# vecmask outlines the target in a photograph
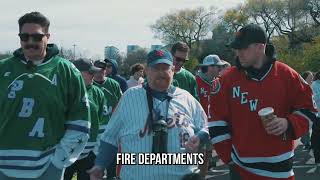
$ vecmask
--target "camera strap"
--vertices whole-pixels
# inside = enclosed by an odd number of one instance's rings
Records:
[[[149,117],[147,119],[147,124],[151,132],[152,130],[152,124],[154,120],[153,109],[153,100],[152,91],[148,84],[145,84],[144,87],[145,91],[146,89],[147,103],[148,101]],[[167,108],[166,117],[165,121],[167,119],[169,108],[170,102],[173,97],[173,94],[175,90],[175,87],[171,85],[168,90],[168,94],[166,96],[166,100],[168,101]]]

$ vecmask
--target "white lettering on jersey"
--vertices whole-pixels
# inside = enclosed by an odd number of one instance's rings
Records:
[[[22,108],[18,115],[20,117],[25,117],[23,118],[29,117],[31,116],[33,107],[35,102],[33,98],[23,98],[23,103]]]
[[[52,84],[56,86],[57,86],[57,75],[55,73],[51,81],[51,85]]]
[[[236,86],[238,87],[233,87],[233,98],[239,97],[240,95],[240,86]]]
[[[10,91],[8,94],[8,98],[10,99],[14,99],[16,96],[16,95],[15,91]]]
[[[240,103],[241,105],[246,104],[248,104],[249,101],[249,110],[252,112],[257,110],[258,100],[259,99],[251,99],[251,100],[247,98],[249,94],[248,92],[241,92],[240,90],[240,86],[236,86],[238,87],[233,87],[233,98],[237,98],[240,97]]]
[[[17,80],[12,83],[10,92],[8,94],[8,98],[11,99],[15,98],[16,96],[16,91],[20,91],[23,87],[23,85],[24,81],[20,80]]]
[[[204,94],[204,97],[207,97],[207,91],[203,88],[200,89],[200,94]]]
[[[43,133],[44,127],[44,118],[38,118],[38,119],[33,128],[31,132],[29,132],[29,136],[32,137],[36,137],[43,138],[44,136],[44,131]]]
[[[5,72],[4,76],[7,77],[12,73],[10,72]]]
[[[246,97],[247,97],[248,93],[249,92],[243,92],[245,93],[241,93],[241,104],[246,104],[248,101]]]
[[[250,106],[250,110],[251,112],[256,111],[258,102],[258,99],[253,99],[255,100],[250,100],[249,102]]]
[[[24,81],[20,80],[15,80],[17,81],[14,81],[11,87],[11,91],[20,91],[23,87]]]

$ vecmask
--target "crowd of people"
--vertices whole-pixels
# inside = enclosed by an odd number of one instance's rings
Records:
[[[39,12],[32,12],[24,15],[19,20],[19,35],[21,47],[15,51],[12,57],[0,61],[0,123],[0,180],[22,179],[53,180],[70,180],[76,175],[78,180],[122,179],[127,180],[164,180],[196,180],[205,179],[213,148],[224,163],[229,165],[231,180],[255,180],[294,179],[293,164],[295,140],[301,138],[306,150],[313,149],[316,164],[320,167],[320,123],[318,117],[320,102],[320,73],[307,72],[301,75],[275,57],[275,48],[267,42],[267,34],[260,26],[252,24],[245,26],[238,31],[229,47],[235,50],[237,63],[233,66],[213,53],[206,56],[199,65],[199,70],[194,74],[183,67],[188,60],[190,49],[185,42],[175,42],[170,51],[160,49],[149,52],[145,64],[133,64],[130,69],[131,77],[127,80],[118,74],[118,65],[116,61],[108,58],[94,62],[89,59],[81,58],[72,62],[59,56],[57,46],[49,43],[49,19]],[[205,153],[205,163],[201,165],[116,165],[117,152],[126,153]]]

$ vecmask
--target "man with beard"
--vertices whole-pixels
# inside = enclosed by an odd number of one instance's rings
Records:
[[[121,152],[128,153],[148,153],[152,152],[156,153],[165,152],[172,153],[193,152],[197,152],[202,144],[206,143],[208,138],[206,123],[207,118],[199,102],[186,91],[171,85],[173,79],[174,69],[172,61],[172,57],[169,52],[161,50],[154,50],[149,53],[147,57],[147,65],[146,72],[148,84],[142,87],[133,87],[127,90],[121,99],[106,128],[101,140],[99,152],[95,165],[89,172],[91,173],[91,180],[101,180],[103,176],[103,169],[111,164],[112,160],[116,155],[118,145],[121,144]],[[120,179],[148,179],[161,180],[165,179],[170,180],[182,179],[182,177],[191,173],[198,167],[194,165],[123,165],[120,174]],[[162,133],[158,131],[166,132],[166,136]]]
[[[266,33],[262,28],[257,25],[250,24],[244,27],[237,32],[234,40],[230,45],[236,51],[237,61],[237,67],[231,67],[218,82],[221,87],[219,92],[214,96],[211,104],[213,117],[212,121],[208,123],[210,132],[215,149],[224,163],[230,164],[233,173],[231,177],[237,176],[241,179],[267,180],[294,179],[293,169],[294,141],[308,132],[310,122],[315,120],[315,115],[316,111],[313,106],[312,99],[312,92],[310,87],[301,77],[297,72],[285,64],[276,60],[273,46],[267,44],[267,38]],[[262,122],[263,118],[259,117],[265,112],[270,115],[265,123]]]
[[[0,180],[20,179],[59,180],[62,178],[64,169],[76,161],[78,157],[84,148],[89,136],[88,134],[90,125],[88,108],[89,104],[87,97],[86,88],[81,74],[74,66],[71,62],[58,56],[59,51],[56,45],[52,44],[48,44],[49,35],[49,21],[45,16],[38,12],[32,12],[26,14],[19,19],[19,33],[21,48],[15,51],[12,57],[1,61],[0,66],[0,125]]]

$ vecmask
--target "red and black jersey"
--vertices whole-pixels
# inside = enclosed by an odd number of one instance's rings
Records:
[[[246,76],[245,72],[234,67],[229,70],[219,81],[221,88],[216,95],[212,97],[211,106],[213,115],[213,119],[208,124],[213,143],[216,150],[221,159],[226,163],[232,161],[249,174],[260,177],[264,179],[280,178],[289,179],[293,178],[292,164],[294,152],[294,140],[300,137],[309,130],[309,123],[315,116],[316,111],[313,105],[311,88],[301,77],[298,73],[284,63],[276,61],[269,68],[265,75],[259,80]],[[258,111],[266,107],[271,107],[275,109],[275,114],[279,117],[288,119],[291,134],[285,142],[281,136],[271,135],[267,134],[258,115]]]
[[[206,80],[199,74],[200,75],[196,75],[197,88],[197,92],[199,97],[200,103],[202,107],[205,111],[209,122],[212,118],[212,115],[210,105],[211,97],[217,92],[220,87],[216,87],[217,81],[209,82]]]

